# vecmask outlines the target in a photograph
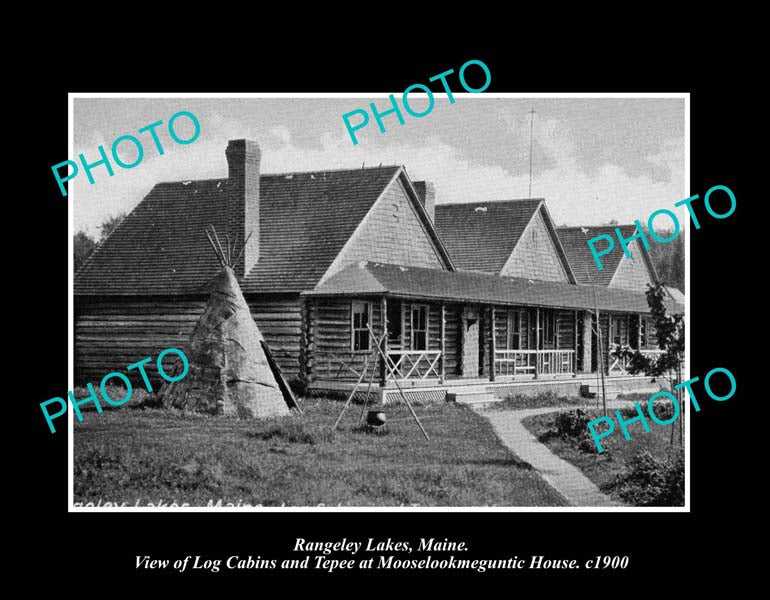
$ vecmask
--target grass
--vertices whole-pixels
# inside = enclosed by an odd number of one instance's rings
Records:
[[[527,417],[522,421],[523,425],[553,452],[563,459],[575,465],[605,493],[620,502],[628,502],[629,497],[642,497],[645,493],[645,489],[631,490],[629,495],[628,482],[624,485],[618,485],[618,481],[624,481],[630,476],[639,460],[639,456],[646,452],[655,460],[663,462],[674,461],[683,456],[683,447],[679,442],[679,421],[667,426],[660,426],[648,419],[651,432],[647,433],[639,422],[629,425],[630,442],[626,440],[617,424],[613,434],[601,440],[604,452],[599,454],[590,436],[590,451],[585,451],[579,447],[579,439],[571,437],[560,437],[554,433],[557,412]],[[592,419],[601,415],[601,411],[589,409],[585,411],[587,418]],[[627,420],[636,415],[635,409],[620,410]],[[670,444],[672,427],[675,428],[674,444]],[[603,431],[605,425],[601,424],[599,430]]]
[[[415,408],[432,440],[426,442],[405,406],[385,406],[388,422],[386,433],[376,434],[356,428],[360,408],[351,405],[335,434],[330,430],[343,404],[316,397],[302,402],[304,414],[261,421],[187,414],[173,410],[127,407],[101,414],[86,412],[84,422],[75,424],[74,502],[114,502],[143,506],[160,502],[194,506],[220,505],[307,506],[559,506],[564,502],[527,463],[522,463],[497,439],[488,421],[465,406],[450,403],[430,404]]]
[[[575,396],[561,396],[557,395],[552,392],[547,392],[532,396],[515,394],[508,396],[502,401],[489,406],[487,410],[517,410],[538,408],[555,407],[584,406],[592,401],[592,400]]]

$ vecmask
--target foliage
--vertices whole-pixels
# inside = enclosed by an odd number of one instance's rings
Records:
[[[117,227],[123,220],[126,216],[126,212],[122,212],[117,215],[107,218],[100,226],[100,232],[101,236],[99,242],[100,243],[104,241]]]
[[[684,457],[682,453],[675,456],[654,457],[649,451],[645,450],[637,454],[631,459],[626,472],[615,477],[613,481],[604,487],[609,491],[615,491],[625,501],[636,506],[680,506],[684,504]]]
[[[668,372],[677,371],[681,363],[685,347],[685,332],[684,315],[680,313],[669,315],[664,303],[668,295],[663,285],[649,285],[646,294],[654,323],[659,347],[666,352],[662,354],[653,356],[645,356],[638,350],[634,350],[626,345],[616,347],[610,351],[613,357],[626,359],[628,372],[632,374],[644,373],[653,377],[662,375]]]
[[[595,447],[589,432],[588,423],[591,419],[583,410],[579,409],[569,411],[561,411],[556,414],[553,419],[553,426],[551,427],[538,437],[539,441],[545,442],[556,437],[566,441],[573,445],[582,452],[595,452]]]
[[[126,213],[121,213],[115,216],[107,218],[100,226],[100,238],[97,242],[83,230],[79,231],[75,234],[73,242],[74,252],[74,271],[77,272],[95,250],[120,223],[125,217]]]
[[[549,448],[554,454],[576,466],[604,492],[609,494],[614,500],[633,505],[645,506],[666,505],[682,505],[684,496],[684,447],[670,444],[670,428],[651,425],[651,432],[646,432],[638,425],[632,428],[631,439],[627,441],[619,431],[602,441],[606,451],[600,454],[588,436],[590,448],[584,448],[576,438],[557,436],[556,414],[548,413],[525,418],[522,422],[526,428]],[[655,412],[662,421],[671,417],[674,408],[670,401],[655,402]],[[622,418],[628,419],[636,415],[634,408],[621,409]],[[588,409],[585,418],[592,419],[601,415],[601,411]],[[561,427],[566,432],[573,430],[574,425],[565,419]]]
[[[684,291],[684,276],[685,272],[684,251],[684,244],[685,234],[683,230],[675,239],[667,243],[651,243],[649,253],[655,266],[659,278],[665,285],[677,288],[681,291]],[[673,230],[660,231],[656,230],[660,238],[668,238],[673,234]]]
[[[74,248],[74,271],[77,272],[93,252],[97,246],[97,242],[94,240],[83,231],[80,231],[75,234],[73,246]]]
[[[573,405],[577,405],[581,406],[585,404],[585,399],[577,396],[566,396],[550,390],[534,395],[528,395],[517,393],[512,393],[506,396],[503,400],[488,407],[488,410],[516,410],[549,407],[565,407]]]

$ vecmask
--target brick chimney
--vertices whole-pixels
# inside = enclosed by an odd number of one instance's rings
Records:
[[[238,233],[238,246],[240,247],[247,235],[252,234],[242,257],[235,268],[236,275],[242,276],[254,266],[259,258],[260,223],[259,212],[259,191],[261,150],[256,142],[243,139],[229,141],[226,151],[228,166],[228,185],[231,195],[231,214],[233,227],[231,235]]]
[[[433,182],[423,181],[415,181],[413,184],[427,213],[433,222],[435,219],[435,188]]]

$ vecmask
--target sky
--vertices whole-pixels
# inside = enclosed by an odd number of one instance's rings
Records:
[[[341,115],[374,103],[383,112],[391,106],[387,97],[353,98],[74,98],[73,161],[82,152],[89,163],[99,159],[98,145],[103,145],[109,157],[113,140],[122,135],[135,135],[143,144],[144,158],[134,169],[123,169],[113,163],[115,175],[110,178],[104,165],[93,168],[94,185],[90,185],[83,169],[69,184],[75,228],[98,238],[98,226],[111,216],[132,210],[157,182],[227,177],[225,150],[228,140],[245,138],[257,141],[262,151],[261,172],[273,173],[402,164],[413,181],[426,180],[434,182],[437,203],[478,202],[530,197],[530,130],[532,145],[532,197],[544,198],[557,225],[596,225],[615,220],[621,223],[645,222],[650,213],[661,208],[672,208],[675,202],[687,197],[684,180],[685,150],[685,101],[681,98],[512,98],[483,94],[456,94],[453,105],[444,94],[436,94],[433,111],[418,119],[402,110],[406,124],[400,125],[395,115],[383,116],[386,132],[381,134],[372,115],[368,126],[357,132],[359,144],[353,145]],[[167,127],[170,116],[182,110],[194,113],[200,124],[200,137],[184,146],[171,140]],[[149,133],[138,133],[138,129],[162,119],[163,123],[156,131],[165,152],[159,156]],[[137,153],[129,141],[119,145],[119,155],[126,164],[134,161]],[[175,124],[177,135],[185,140],[193,131],[190,121],[181,117]],[[428,107],[426,98],[410,94],[410,104],[416,113]]]

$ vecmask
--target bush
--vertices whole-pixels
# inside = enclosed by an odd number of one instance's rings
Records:
[[[583,410],[577,409],[570,411],[561,411],[555,415],[553,422],[553,427],[549,428],[546,432],[539,436],[539,441],[546,442],[550,439],[557,437],[567,441],[581,451],[589,453],[597,451],[595,445],[590,435],[587,425],[590,419]]]
[[[662,459],[657,459],[646,450],[639,453],[633,457],[626,472],[615,477],[613,481],[606,486],[606,491],[616,491],[624,501],[637,506],[680,506],[684,504],[684,457],[681,453],[674,457],[666,457]]]
[[[554,422],[556,428],[556,432],[559,437],[566,438],[579,438],[584,436],[588,432],[587,425],[590,420],[580,408],[573,411],[564,411],[557,413]]]

